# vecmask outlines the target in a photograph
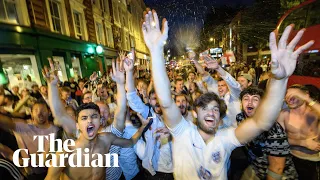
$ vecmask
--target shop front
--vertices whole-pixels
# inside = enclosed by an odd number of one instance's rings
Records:
[[[10,83],[10,86],[18,86],[21,88],[23,88],[27,80],[27,76],[30,76],[32,81],[36,82],[39,85],[41,85],[40,75],[38,70],[38,65],[36,61],[36,57],[34,55],[12,54],[0,54],[0,61],[2,66],[2,70],[7,79]]]
[[[26,27],[20,27],[19,31],[16,30],[15,26],[0,25],[0,48],[0,73],[5,76],[7,81],[11,84],[17,85],[26,79],[27,75],[29,75],[33,81],[40,85],[45,83],[41,73],[42,68],[49,65],[48,58],[49,56],[53,59],[55,68],[61,81],[66,81],[71,77],[75,78],[75,80],[90,76],[95,71],[102,73],[105,71],[106,62],[105,57],[114,57],[116,53],[111,49],[102,53],[97,51],[99,46],[95,44],[76,39],[39,29],[33,29]],[[2,80],[1,84],[7,83]]]

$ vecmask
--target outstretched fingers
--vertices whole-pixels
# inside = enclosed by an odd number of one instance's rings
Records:
[[[168,26],[168,22],[165,17],[162,21],[162,31],[161,29],[162,33],[162,41],[163,41],[167,40],[168,36],[169,27]]]
[[[156,29],[160,29],[159,19],[157,14],[155,10],[152,10],[153,18],[155,25],[155,27]]]
[[[309,48],[314,44],[314,40],[312,40],[310,41],[302,46],[301,46],[295,51],[294,51],[293,55],[295,56],[299,56],[301,53]]]
[[[305,29],[303,29],[299,31],[296,35],[291,41],[288,45],[287,48],[288,50],[293,51],[294,51],[294,49],[298,42],[299,42],[305,31]]]
[[[147,32],[149,32],[151,29],[151,25],[149,19],[149,13],[146,13],[145,15],[145,19],[143,24],[144,24],[146,31]]]
[[[54,64],[51,58],[48,58],[49,63],[50,67],[50,71],[52,71],[52,73],[55,69]]]
[[[269,45],[271,52],[271,62],[272,60],[271,65],[273,67],[278,67],[278,64],[276,54],[278,50],[276,38],[276,31],[274,31],[270,33],[269,40]]]
[[[284,31],[280,39],[278,47],[280,49],[286,49],[287,45],[287,41],[291,32],[292,28],[293,30],[294,25],[292,24],[288,26],[287,26]]]

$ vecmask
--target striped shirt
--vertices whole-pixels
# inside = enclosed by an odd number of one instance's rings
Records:
[[[0,169],[2,168],[6,169],[11,176],[9,177],[5,176],[3,177],[2,175],[1,179],[10,179],[12,178],[16,180],[20,180],[24,179],[24,177],[17,167],[12,163],[9,161],[4,159],[0,159]]]
[[[106,169],[106,180],[119,180],[122,174],[122,172],[121,167],[109,167],[107,168]],[[122,132],[118,131],[112,124],[101,131],[102,132],[110,132],[117,136],[118,137],[122,137]],[[111,145],[109,152],[111,154],[119,154],[120,150],[120,147],[118,146]],[[110,162],[111,166],[113,166],[113,156],[109,156],[111,157]]]

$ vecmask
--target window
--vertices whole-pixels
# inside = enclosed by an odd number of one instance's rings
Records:
[[[98,23],[96,23],[96,27],[97,41],[98,44],[103,44],[103,35],[102,24]]]
[[[108,15],[110,15],[109,9],[109,5],[108,0],[103,0],[104,8],[104,12]]]
[[[116,5],[117,4],[114,4],[113,9],[114,18],[116,22],[119,22],[119,13],[117,9],[118,9]]]
[[[107,42],[108,46],[113,48],[114,44],[113,46],[113,38],[112,29],[109,27],[105,29],[108,31],[106,32],[107,38]]]
[[[53,0],[49,0],[50,11],[52,20],[53,30],[53,31],[57,32],[62,33],[61,22],[60,3],[57,2]]]
[[[82,40],[83,40],[83,30],[81,20],[82,18],[80,13],[75,11],[73,13],[74,19],[75,31],[76,37]]]
[[[18,15],[16,7],[16,2],[13,0],[0,0],[0,19],[1,21],[5,21],[10,23],[19,24]]]

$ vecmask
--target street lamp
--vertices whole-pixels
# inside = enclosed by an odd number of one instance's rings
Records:
[[[214,40],[211,36],[210,41],[212,42]]]
[[[103,52],[103,47],[99,45],[96,47],[96,51],[98,54],[102,54]]]

